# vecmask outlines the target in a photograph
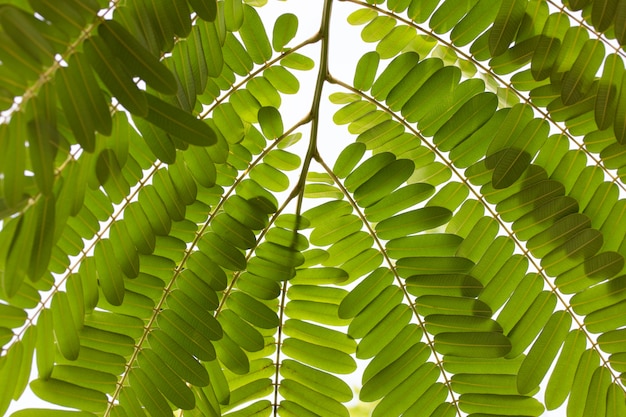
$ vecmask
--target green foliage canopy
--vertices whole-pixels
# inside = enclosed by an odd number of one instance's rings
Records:
[[[0,104],[6,112],[0,127],[0,415],[29,388],[58,411],[20,407],[13,416],[250,416],[348,416],[354,392],[345,379],[362,369],[358,400],[374,403],[372,416],[537,416],[563,405],[569,417],[626,416],[626,212],[625,207],[626,147],[626,2],[613,0],[421,0],[343,0],[354,8],[347,21],[360,29],[362,42],[374,48],[352,63],[354,79],[340,79],[329,72],[332,0],[319,1],[323,17],[318,33],[297,44],[298,16],[287,12],[269,24],[261,18],[265,1],[219,0],[13,0],[0,3]],[[336,109],[331,123],[347,126],[345,145],[335,161],[318,139],[327,86]],[[309,112],[297,123],[286,122],[283,97],[299,93],[303,71],[317,73]]]

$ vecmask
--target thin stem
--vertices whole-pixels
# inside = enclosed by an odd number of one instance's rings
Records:
[[[420,327],[433,356],[437,366],[439,369],[449,393],[452,403],[457,404],[458,400],[451,386],[451,381],[443,365],[443,360],[435,349],[434,340],[426,329],[425,322],[417,311],[415,303],[411,301],[411,296],[408,292],[397,271],[395,264],[389,256],[383,243],[359,206],[353,197],[330,168],[321,157],[315,159],[325,170],[339,188],[360,218],[368,232],[373,239],[390,271],[392,272],[412,312]],[[459,408],[456,413],[461,417]]]
[[[279,325],[277,331],[276,347],[275,372],[274,399],[273,404],[274,412],[273,410],[274,417],[278,417],[279,397],[279,393],[278,389],[279,385],[281,351],[283,335],[284,315],[288,281],[285,281],[282,286],[281,291],[281,300],[279,304]]]
[[[311,122],[311,131],[309,144],[306,155],[304,159],[301,173],[297,185],[293,191],[298,194],[296,213],[297,218],[296,223],[296,230],[298,229],[304,194],[304,187],[311,160],[318,155],[317,141],[317,137],[319,126],[319,117],[321,98],[324,84],[328,80],[329,74],[328,64],[329,58],[329,41],[330,23],[332,8],[332,0],[325,0],[321,26],[318,34],[321,41],[320,63],[312,105],[308,117]]]
[[[312,104],[309,114],[305,118],[306,122],[311,121],[311,130],[308,149],[303,161],[301,173],[297,183],[287,200],[290,201],[297,196],[296,217],[293,234],[293,242],[297,242],[297,233],[300,227],[301,214],[306,178],[312,159],[318,157],[317,141],[317,137],[319,126],[319,116],[321,99],[324,83],[327,81],[329,72],[328,68],[330,23],[332,8],[332,0],[325,0],[323,8],[322,20],[318,34],[312,39],[321,40],[320,62]],[[278,417],[278,405],[279,395],[278,390],[280,369],[282,337],[282,325],[284,322],[284,310],[286,299],[286,294],[288,285],[286,281],[282,288],[281,300],[279,306],[279,316],[280,324],[278,329],[277,341],[275,383],[274,394],[274,416]]]

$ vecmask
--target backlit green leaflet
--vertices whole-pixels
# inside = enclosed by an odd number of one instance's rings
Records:
[[[0,2],[0,381],[12,381],[0,393],[0,416],[184,417],[307,416],[513,416],[622,417],[626,412],[626,74],[626,4],[616,0],[344,0],[270,2],[266,0],[63,0],[15,0]]]

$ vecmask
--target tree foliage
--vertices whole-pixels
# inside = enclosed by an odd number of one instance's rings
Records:
[[[347,65],[354,69],[353,80],[336,78],[329,72],[332,0],[323,1],[320,31],[297,45],[298,17],[287,12],[270,23],[261,19],[265,1],[219,0],[10,0],[0,4],[0,102],[6,114],[0,127],[0,382],[0,415],[27,389],[63,411],[21,408],[14,416],[207,416],[346,416],[355,392],[345,380],[362,368],[359,401],[375,403],[372,416],[536,416],[565,404],[568,417],[626,416],[626,281],[625,268],[626,78],[625,73],[626,3],[615,0],[442,0],[343,0],[355,9],[348,19],[371,50]],[[333,86],[334,124],[347,126],[345,145],[335,161],[318,138],[326,87]],[[309,112],[298,123],[284,122],[283,96],[299,93],[303,71],[317,74]]]

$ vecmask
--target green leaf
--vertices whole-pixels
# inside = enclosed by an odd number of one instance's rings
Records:
[[[130,112],[138,116],[143,117],[147,116],[148,112],[147,101],[143,92],[136,86],[131,77],[115,56],[104,42],[101,37],[90,37],[85,44],[85,55],[91,66],[98,75],[100,79],[121,104]]]
[[[202,48],[202,53],[207,55],[206,56],[207,75],[213,77],[219,77],[224,67],[224,58],[222,48],[223,40],[218,32],[217,22],[201,24],[198,25]]]
[[[117,21],[111,20],[105,20],[98,28],[98,32],[110,49],[115,51],[117,55],[122,61],[132,75],[140,76],[147,84],[156,90],[165,94],[172,94],[176,92],[177,88],[176,80],[171,72],[154,56],[146,49],[122,26]]]
[[[229,297],[226,304],[241,317],[252,324],[261,328],[268,329],[272,329],[278,326],[278,318],[275,312],[261,302],[242,292],[234,292]]]
[[[30,370],[25,368],[25,366],[32,355],[32,352],[26,352],[25,345],[22,341],[16,341],[8,350],[4,357],[4,361],[0,363],[0,376],[9,380],[17,382],[20,379],[24,378],[22,374],[25,370],[28,375]],[[4,412],[9,406],[13,398],[17,398],[22,393],[17,391],[24,390],[16,385],[11,389],[4,389],[0,398],[0,409]],[[26,355],[30,353],[27,357]]]
[[[593,312],[610,306],[613,304],[626,298],[626,276],[620,276],[609,281],[584,290],[573,296],[571,300],[571,305],[575,312],[580,315],[585,316]]]
[[[399,259],[396,264],[399,275],[407,278],[412,275],[423,274],[464,274],[469,272],[474,265],[472,261],[466,258],[458,257],[409,257]]]
[[[374,357],[388,345],[409,323],[412,314],[409,308],[403,304],[399,304],[394,307],[382,320],[378,322],[374,328],[362,339],[357,348],[356,357],[360,359],[364,359]]]
[[[183,271],[177,281],[177,286],[188,296],[199,304],[204,306],[209,310],[215,309],[219,304],[215,291],[199,277],[190,270],[187,269]]]
[[[416,302],[416,307],[419,313],[425,316],[432,314],[465,315],[470,316],[478,316],[487,317],[491,316],[491,310],[488,305],[479,300],[467,297],[444,296],[438,295],[425,295],[418,298]]]
[[[244,19],[244,5],[242,0],[226,0],[223,7],[224,19],[227,31],[236,31],[240,28],[243,23]]]
[[[214,262],[223,267],[230,270],[244,270],[246,267],[246,260],[241,251],[222,239],[217,233],[209,232],[203,235],[200,245],[200,247]]]
[[[224,335],[220,340],[216,341],[214,345],[216,350],[217,356],[220,362],[229,370],[238,375],[244,375],[250,371],[250,366],[249,359],[240,346],[235,343],[228,335]],[[214,379],[212,375],[210,379]]]
[[[606,409],[606,415],[609,417],[615,417],[619,416],[622,412],[626,411],[626,402],[622,401],[620,396],[621,392],[620,386],[613,382],[608,389]]]
[[[374,401],[383,397],[393,390],[402,382],[425,363],[428,357],[428,350],[424,344],[416,344],[408,348],[406,352],[379,372],[364,381],[359,397],[363,401]],[[431,365],[424,365],[427,367]]]
[[[115,306],[122,305],[124,298],[124,285],[123,276],[118,264],[116,263],[112,242],[108,239],[103,239],[96,244],[95,251],[96,263],[98,270],[99,283],[108,302]]]
[[[339,125],[351,123],[355,121],[376,109],[375,106],[371,103],[364,101],[357,101],[348,104],[335,113],[333,117],[334,122]]]
[[[131,354],[134,348],[134,339],[124,334],[99,329],[89,326],[83,326],[79,334],[81,341],[81,345],[90,348],[102,348],[109,352],[124,356]]]
[[[226,288],[227,280],[225,272],[213,261],[205,253],[198,251],[189,256],[187,263],[187,267],[193,271],[196,275],[200,277],[213,289],[217,291],[220,291]]]
[[[381,221],[391,217],[402,210],[410,207],[424,200],[434,193],[435,189],[432,185],[423,183],[414,183],[400,188],[383,198],[373,205],[365,209],[365,213],[367,218],[372,221]]]
[[[572,236],[569,240],[559,247],[555,249],[543,258],[542,265],[550,275],[558,275],[577,265],[583,260],[596,254],[602,245],[602,235],[594,229],[586,229]]]
[[[239,31],[247,51],[255,63],[260,64],[270,60],[272,56],[272,47],[268,38],[262,21],[255,9],[248,5],[244,5],[243,12],[243,23]]]
[[[488,414],[496,413],[496,415],[515,415],[514,413],[520,412],[528,416],[539,416],[544,412],[544,408],[542,404],[534,398],[512,395],[503,395],[503,396],[488,394],[462,394],[459,399],[459,405],[460,409],[468,413],[479,413],[484,412]]]
[[[373,19],[378,15],[376,11],[368,8],[364,8],[356,10],[349,15],[347,19],[348,23],[352,25],[362,25],[369,22]]]
[[[408,44],[414,40],[417,36],[416,31],[413,27],[406,25],[401,25],[394,28],[385,36],[377,46],[376,49],[382,59],[387,59],[395,57],[399,53],[406,48]]]
[[[336,349],[318,345],[307,342],[294,338],[288,338],[283,341],[283,352],[290,357],[304,363],[329,372],[343,374],[348,374],[353,372],[356,368],[356,363],[353,358],[349,355]]]
[[[299,91],[300,85],[298,78],[294,76],[291,72],[282,66],[276,65],[264,70],[263,75],[271,84],[275,88],[280,92],[286,94],[295,94]]]
[[[198,0],[188,0],[189,3],[198,16],[202,19],[211,22],[215,20],[217,13],[217,2],[213,0],[206,1]]]
[[[573,104],[581,100],[587,92],[600,66],[604,60],[605,52],[603,44],[593,39],[590,39],[585,42],[578,58],[574,63],[570,71],[566,73],[563,80],[561,97],[564,104],[569,105]]]
[[[518,374],[517,382],[518,392],[522,394],[527,394],[534,390],[538,386],[550,367],[568,333],[571,322],[571,316],[565,312],[560,311],[553,314],[523,361]]]
[[[607,400],[607,392],[611,383],[611,376],[608,368],[602,367],[597,367],[593,374],[590,382],[587,401],[586,400],[583,416],[606,415],[608,398]]]
[[[84,411],[74,411],[58,410],[42,409],[31,408],[19,410],[11,414],[11,416],[22,417],[84,417],[92,417],[96,414]]]
[[[387,270],[381,268],[376,270],[370,274],[357,285],[354,290],[349,293],[340,303],[338,313],[340,318],[351,318],[355,316],[361,311],[382,292],[382,290],[390,285],[393,279],[392,274]]]
[[[487,317],[444,314],[430,314],[425,318],[426,328],[430,334],[436,335],[440,333],[453,332],[502,332],[502,328],[497,322]]]
[[[389,92],[394,88],[413,67],[418,64],[419,59],[419,55],[413,52],[409,52],[400,55],[393,60],[378,77],[374,83],[371,90],[372,95],[378,100],[385,100],[388,96]]]
[[[33,234],[33,245],[28,268],[28,275],[32,282],[38,282],[47,270],[50,260],[54,242],[54,226],[55,228],[56,201],[54,197],[49,196],[40,198],[33,209],[37,220]]]
[[[195,398],[192,392],[189,388],[159,357],[152,349],[143,349],[138,356],[138,363],[141,368],[151,380],[154,383],[158,386],[160,391],[166,396],[168,400],[181,409],[193,409],[195,405]]]
[[[362,40],[366,42],[376,42],[381,40],[385,36],[393,29],[396,24],[395,20],[387,16],[377,16],[365,26],[362,31],[361,36]]]
[[[183,153],[184,162],[190,173],[199,184],[205,187],[209,188],[215,185],[217,173],[215,164],[207,150],[201,147],[196,147],[192,145],[187,151]]]
[[[384,167],[361,185],[354,190],[354,197],[358,204],[363,207],[369,207],[380,201],[383,198],[387,196],[407,180],[413,174],[414,164],[411,160],[401,159],[392,162]]]
[[[209,384],[209,376],[206,370],[192,355],[184,346],[181,346],[181,340],[176,341],[166,333],[160,330],[153,330],[149,336],[150,346],[159,357],[178,375],[185,380],[194,385],[203,387]]]
[[[54,332],[58,345],[60,351],[65,358],[70,360],[74,360],[78,358],[80,348],[78,331],[73,324],[72,312],[68,300],[67,293],[63,292],[57,292],[52,299],[52,303],[50,308],[52,312],[54,327]]]
[[[231,69],[233,73],[238,75],[243,76],[252,71],[254,64],[252,58],[238,39],[230,33],[227,33],[225,43],[224,41],[223,56],[225,64]],[[228,84],[233,84],[234,79],[228,81]]]
[[[22,335],[22,340],[17,342],[19,346],[15,348],[18,351],[22,350],[22,360],[18,359],[19,363],[20,363],[19,372],[16,376],[13,389],[13,398],[16,399],[20,398],[26,389],[30,376],[32,365],[33,363],[31,359],[34,353],[37,336],[37,328],[33,327],[29,327]]]
[[[310,410],[315,415],[326,415],[336,417],[348,417],[349,413],[345,406],[344,406],[336,400],[319,393],[293,380],[286,379],[281,382],[279,392],[284,398],[293,400],[293,402],[306,410]]]
[[[70,365],[57,365],[54,369],[53,376],[54,378],[75,384],[86,388],[90,388],[98,391],[107,392],[114,390],[117,379],[114,375],[108,373]]]
[[[290,171],[296,169],[300,166],[301,162],[301,158],[297,155],[280,149],[276,149],[269,152],[264,158],[264,162],[268,164],[277,169],[285,171]]]
[[[0,395],[0,410],[23,416],[106,414],[115,417],[180,414],[215,416],[349,416],[366,407],[347,404],[358,391],[374,416],[537,415],[567,403],[569,417],[624,414],[626,280],[624,274],[626,206],[619,190],[626,177],[626,80],[620,47],[626,38],[626,11],[613,0],[567,0],[559,11],[538,0],[370,0],[354,3],[347,20],[361,32],[355,43],[336,33],[330,2],[317,2],[321,28],[300,39],[298,25],[313,18],[303,7],[258,0],[143,0],[112,8],[106,0],[12,0],[0,7],[0,106],[4,111],[0,130],[0,380],[13,381]],[[69,410],[28,409],[24,388],[31,381],[58,389],[44,394]],[[355,360],[366,360],[360,385],[351,386],[338,377],[359,371]],[[318,83],[311,95],[297,93],[311,69]],[[321,117],[326,94],[333,118]],[[574,313],[585,330],[569,330]],[[613,54],[605,54],[607,40],[614,40]],[[527,271],[529,260],[543,273]],[[566,300],[566,308],[556,308],[557,299]]]
[[[68,122],[76,141],[88,152],[93,152],[95,149],[95,130],[97,121],[93,120],[104,111],[108,113],[108,109],[101,94],[99,94],[100,99],[94,103],[89,103],[90,97],[87,92],[94,87],[85,85],[89,81],[83,78],[83,72],[78,64],[79,60],[76,58],[70,62],[74,65],[69,65],[59,70],[57,74],[57,87],[56,92],[65,113]],[[76,89],[74,88],[76,80],[80,80],[81,86]],[[85,72],[90,70],[89,68],[81,67]],[[87,112],[83,112],[83,109],[91,109]],[[97,108],[93,108],[94,104]]]
[[[453,98],[452,94],[455,90],[460,81],[461,73],[457,67],[452,66],[444,67],[439,69],[427,78],[420,87],[406,102],[402,107],[401,114],[410,122],[426,122],[425,118],[429,113],[437,117],[442,115],[441,110],[446,109],[450,110],[450,106]],[[435,90],[446,91],[447,95],[442,95],[441,100],[437,102],[428,101],[427,98],[432,96]],[[437,129],[434,130],[429,136],[435,133]]]
[[[476,358],[479,357],[491,358],[502,357],[509,353],[511,349],[511,341],[505,336],[497,332],[452,332],[450,333],[439,333],[434,338],[436,350],[445,355],[451,355]]]
[[[372,237],[368,234],[362,231],[359,231],[338,241],[331,246],[328,251],[329,258],[323,262],[324,265],[331,266],[340,265],[353,258],[363,251],[364,251],[371,247],[373,243]]]
[[[138,118],[133,118],[134,122],[141,134],[148,147],[154,156],[166,163],[174,163],[176,159],[176,149],[172,138],[165,132],[157,126],[148,122],[147,120]]]
[[[323,246],[328,245],[361,229],[362,223],[360,219],[353,215],[347,215],[328,219],[328,222],[316,227],[311,234],[310,238],[310,242],[316,245]]]
[[[343,352],[349,354],[355,353],[356,345],[355,341],[348,336],[337,331],[303,321],[294,319],[290,319],[285,322],[283,329],[288,336],[294,337],[307,342],[323,345]]]
[[[129,381],[136,393],[138,398],[145,407],[151,416],[166,416],[171,415],[171,411],[170,406],[154,384],[151,378],[140,368],[133,368],[129,373]]]
[[[381,238],[389,240],[402,237],[407,235],[425,231],[442,225],[448,222],[452,216],[451,212],[447,208],[433,206],[414,210],[391,217],[380,222],[376,227],[376,232]]]
[[[622,319],[617,312],[626,305],[626,301],[620,301],[610,306],[600,310],[595,311],[587,316],[585,320],[585,324],[591,333],[600,333],[609,331],[621,326]]]
[[[493,1],[485,0],[479,0],[471,9],[451,30],[450,37],[455,46],[464,46],[471,42],[479,36],[495,19],[498,13],[499,7],[494,6],[500,6],[499,0],[496,5]]]
[[[291,13],[286,13],[279,16],[276,20],[273,30],[272,45],[275,52],[282,52],[284,48],[296,35],[298,27],[298,20],[297,16]]]
[[[232,310],[223,310],[218,317],[218,320],[227,335],[242,348],[250,352],[256,352],[261,350],[265,347],[265,342],[260,332],[241,318]]]
[[[385,316],[389,312],[403,300],[403,292],[397,287],[391,285],[381,291],[377,297],[357,314],[350,324],[348,330],[349,336],[356,339],[365,337]]]
[[[489,33],[489,49],[493,57],[497,56],[505,52],[514,39],[517,32],[520,26],[525,13],[526,3],[522,0],[503,0],[493,25]]]
[[[368,52],[362,56],[357,64],[353,85],[357,90],[366,91],[371,88],[375,78],[380,58],[379,54],[376,52]]]
[[[423,403],[419,404],[422,400],[422,396],[429,396],[427,392],[433,388],[439,391],[440,397],[442,392],[442,385],[434,383],[439,375],[439,370],[433,363],[426,363],[419,368],[377,404],[371,416],[375,416],[394,415],[405,410],[408,414],[416,408],[426,413],[430,412],[430,409],[435,407],[441,400],[430,399],[430,401],[424,399]]]
[[[67,407],[77,408],[93,412],[101,412],[105,410],[107,405],[107,398],[105,394],[92,389],[81,387],[77,385],[52,378],[45,380],[39,379],[33,380],[30,384],[32,391],[40,398],[51,403]]]
[[[507,357],[511,358],[521,353],[534,339],[542,328],[545,326],[549,319],[556,303],[556,298],[553,293],[542,291],[535,299],[522,318],[517,322],[508,335],[514,347]]]
[[[592,391],[590,385],[596,370],[598,368],[599,358],[597,351],[590,349],[583,352],[577,365],[576,371],[574,378],[571,392],[567,407],[567,414],[573,416],[583,416],[585,413],[585,406],[587,399],[591,399],[589,395]],[[606,398],[603,394],[602,397]]]
[[[617,353],[622,351],[620,347],[625,337],[625,333],[623,329],[618,329],[603,334],[598,337],[598,342],[604,352],[611,353]]]
[[[453,375],[451,381],[454,391],[463,394],[472,393],[479,394],[513,395],[517,395],[515,375],[507,374],[480,374],[462,373]]]
[[[451,234],[439,233],[437,234],[430,234],[410,236],[391,240],[387,243],[386,248],[389,255],[393,258],[398,259],[410,256],[416,253],[420,253],[425,256],[451,256],[455,254],[456,250],[463,241],[461,237]]]
[[[626,118],[623,113],[624,109],[626,109],[626,77],[622,75],[622,81],[621,83],[619,97],[617,103],[614,122],[613,131],[615,135],[616,139],[618,143],[622,144],[626,143]]]
[[[5,5],[0,12],[0,22],[4,30],[19,47],[34,59],[41,63],[49,63],[55,52],[50,44],[37,29],[33,23],[33,17],[28,15],[18,8],[10,5]]]
[[[528,260],[524,257],[514,255],[506,260],[505,264],[500,268],[494,278],[489,281],[480,295],[480,299],[489,305],[495,311],[499,309],[506,301],[515,288],[524,277],[528,266]]]
[[[261,126],[264,135],[269,139],[275,139],[281,136],[284,132],[282,119],[281,115],[277,109],[273,107],[261,107],[258,113],[259,122]]]
[[[159,326],[178,341],[185,350],[190,353],[189,357],[193,362],[192,354],[202,360],[209,361],[215,359],[215,351],[212,346],[208,335],[195,328],[189,324],[174,311],[168,310],[160,313],[158,317]],[[194,363],[188,361],[188,365],[184,366],[193,370],[185,375],[185,379],[198,386],[203,386],[207,384],[206,380],[203,376],[201,371],[194,371]],[[170,358],[173,364],[178,363],[171,358],[175,358],[180,352],[173,351]],[[168,350],[166,349],[159,352],[161,357],[168,355]],[[178,369],[181,373],[184,368],[177,365],[173,368]],[[184,355],[179,355],[181,359],[185,359]],[[154,345],[153,348],[159,350]]]
[[[346,402],[351,400],[353,396],[352,390],[347,383],[335,376],[292,360],[286,359],[281,363],[280,374],[285,378],[295,381],[320,393],[341,402]]]
[[[54,158],[56,154],[56,146],[58,145],[59,137],[56,127],[56,106],[54,103],[53,89],[47,84],[33,104],[34,120],[28,124],[29,144],[29,150],[32,167],[39,190],[45,195],[50,195],[54,182]]]
[[[424,295],[441,295],[460,296],[475,297],[480,293],[483,288],[482,284],[476,279],[469,275],[455,274],[443,275],[435,274],[429,275],[414,275],[406,279],[407,292],[418,297]]]
[[[294,69],[298,70],[305,71],[309,70],[315,67],[315,61],[308,57],[298,53],[292,52],[282,58],[280,62],[283,66]]]
[[[149,110],[146,119],[158,127],[190,144],[201,146],[206,146],[215,144],[217,139],[214,131],[209,125],[178,108],[170,105],[153,95],[146,93],[147,102]]]
[[[442,150],[447,151],[452,149],[487,122],[495,112],[497,104],[497,97],[491,93],[482,93],[472,97],[451,117],[449,121],[440,128],[434,135],[433,142],[439,146]]]
[[[53,317],[53,313],[48,309],[44,309],[40,314],[37,324],[37,334],[36,349],[37,353],[36,358],[37,369],[39,378],[48,379],[53,371],[54,363],[55,345],[54,340]]]
[[[68,67],[76,68],[69,73],[72,77],[77,76],[82,82],[79,88],[83,90],[83,103],[88,107],[82,111],[89,111],[94,124],[95,129],[102,134],[107,136],[111,135],[112,129],[112,120],[108,104],[99,87],[91,70],[91,66],[87,64],[85,54],[75,54],[68,63]]]
[[[448,32],[460,19],[463,16],[468,12],[473,2],[460,2],[452,0],[446,0],[438,7],[430,18],[429,24],[436,34],[440,34]]]
[[[132,242],[129,232],[126,226],[126,222],[122,219],[111,224],[110,238],[114,254],[121,270],[128,278],[135,278],[139,273],[139,257],[136,249]]]
[[[199,332],[207,338],[211,340],[218,340],[222,335],[222,330],[215,318],[209,312],[198,305],[181,291],[173,291],[168,297],[167,302],[170,307],[188,324],[193,327]]]
[[[569,26],[566,18],[559,14],[551,14],[548,19],[545,26],[544,31],[538,42],[535,53],[532,58],[531,65],[531,70],[535,79],[540,80],[545,79],[550,73],[557,59],[565,32]]]

